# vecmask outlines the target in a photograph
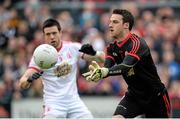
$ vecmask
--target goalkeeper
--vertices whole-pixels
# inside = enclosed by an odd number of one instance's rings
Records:
[[[159,77],[154,63],[151,55],[150,50],[145,41],[145,40],[130,32],[132,28],[134,23],[134,19],[131,13],[128,10],[114,9],[110,19],[109,27],[112,38],[114,38],[114,42],[110,44],[107,48],[107,54],[105,62],[104,67],[100,67],[94,60],[89,67],[89,72],[83,74],[88,81],[92,81],[96,82],[110,76],[118,75],[122,75],[128,86],[128,91],[127,91],[118,105],[114,113],[113,118],[133,118],[139,115],[144,114],[146,118],[170,118],[170,102],[168,94],[166,89],[164,85],[161,81]]]

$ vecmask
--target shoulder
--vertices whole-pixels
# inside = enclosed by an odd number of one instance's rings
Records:
[[[145,40],[137,35],[136,34],[132,34],[130,38],[130,40],[131,38],[130,43],[131,41],[130,46],[137,47],[141,46],[142,47],[148,47]]]
[[[74,47],[81,47],[83,45],[81,43],[77,42],[67,41],[63,41],[63,45],[65,46]]]
[[[135,34],[133,34],[130,36],[130,40],[132,43],[136,43],[141,42],[142,38]]]
[[[134,34],[132,34],[130,42],[132,43],[129,43],[128,50],[129,48],[128,52],[131,54],[137,54],[142,57],[144,55],[148,55],[149,53],[149,48],[144,39]]]
[[[63,41],[63,45],[64,49],[68,49],[72,51],[77,51],[81,48],[82,44],[77,42],[65,41]]]

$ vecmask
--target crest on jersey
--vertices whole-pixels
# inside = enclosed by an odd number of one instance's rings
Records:
[[[135,74],[134,71],[134,69],[132,67],[128,72],[128,76],[131,76]]]

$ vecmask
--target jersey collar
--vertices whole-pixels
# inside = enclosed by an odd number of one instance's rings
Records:
[[[120,47],[122,47],[127,41],[131,36],[132,35],[130,31],[129,33],[123,41],[116,44]]]
[[[55,49],[59,52],[61,49],[63,45],[63,42],[61,42],[61,44],[59,48],[57,48]]]

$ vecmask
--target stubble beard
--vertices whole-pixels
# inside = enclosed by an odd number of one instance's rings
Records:
[[[112,37],[113,41],[115,39],[117,39],[117,37],[118,36],[114,35]]]
[[[52,42],[49,44],[56,48],[58,47],[58,43],[56,42]]]

